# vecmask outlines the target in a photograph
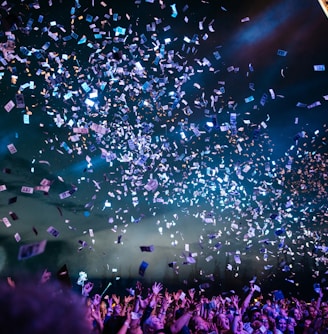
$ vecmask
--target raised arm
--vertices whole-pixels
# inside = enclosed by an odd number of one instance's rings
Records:
[[[103,321],[101,317],[100,306],[101,300],[101,296],[98,294],[97,293],[94,297],[90,306],[91,310],[91,319],[95,320],[94,321],[94,328],[98,330],[97,331],[98,333],[102,333],[103,329]]]
[[[243,315],[249,306],[255,290],[254,284],[252,283],[250,283],[250,290],[248,294],[242,303],[240,311],[241,315]]]
[[[233,295],[232,297],[231,295],[231,301],[234,307],[235,311],[233,317],[232,328],[232,332],[235,333],[233,334],[238,333],[238,325],[242,318],[241,315],[239,304],[239,298],[237,295]]]
[[[131,320],[131,312],[132,308],[128,306],[126,314],[126,319],[124,323],[120,329],[117,333],[118,334],[126,334],[129,328],[130,328]]]
[[[316,310],[319,311],[320,309],[323,296],[323,292],[321,287],[318,294],[318,297],[315,304]]]
[[[130,295],[129,296],[125,296],[124,299],[124,304],[121,312],[121,316],[125,316],[126,314],[126,312],[128,308],[131,301],[135,299],[135,297]]]
[[[158,317],[163,323],[165,323],[166,313],[169,306],[173,301],[173,299],[172,297],[166,289],[164,296],[162,300],[160,311]]]
[[[148,319],[151,314],[153,310],[156,305],[157,299],[163,287],[161,283],[159,283],[155,282],[152,287],[152,294],[151,294],[149,303],[143,313],[141,320],[141,327],[142,325],[146,319]]]
[[[196,305],[193,303],[191,303],[188,308],[183,315],[179,317],[176,321],[171,324],[170,329],[172,333],[173,334],[179,333],[182,329],[183,327],[188,325],[189,322],[193,315],[193,313],[196,309]]]

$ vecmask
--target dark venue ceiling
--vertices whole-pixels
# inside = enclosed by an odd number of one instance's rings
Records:
[[[86,272],[90,280],[99,281],[99,290],[111,282],[117,290],[141,279],[146,285],[156,280],[168,286],[197,287],[214,291],[242,287],[254,276],[264,292],[278,287],[286,292],[302,293],[309,284],[319,283],[327,287],[327,108],[328,104],[327,55],[328,21],[318,1],[236,1],[186,0],[62,1],[3,1],[1,9],[1,32],[0,215],[0,270],[3,277],[29,270],[35,272],[47,269],[55,274],[65,263],[74,285],[80,271]],[[142,261],[146,264],[144,273],[138,273]]]

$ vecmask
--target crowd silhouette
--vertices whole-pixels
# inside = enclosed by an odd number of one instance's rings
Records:
[[[227,294],[218,294],[208,298],[202,290],[192,289],[169,292],[160,282],[154,282],[151,287],[145,287],[138,281],[134,287],[127,287],[124,295],[106,293],[106,288],[102,294],[94,293],[94,283],[81,275],[78,283],[81,287],[81,295],[71,287],[52,277],[51,273],[45,270],[38,281],[32,279],[16,280],[9,277],[0,283],[0,327],[3,334],[45,333],[114,334],[153,334],[157,333],[214,334],[328,334],[328,302],[322,288],[317,287],[314,298],[308,301],[290,296],[286,298],[283,294],[275,293],[266,296],[262,295],[254,281],[249,282],[248,293],[242,298],[232,290]]]

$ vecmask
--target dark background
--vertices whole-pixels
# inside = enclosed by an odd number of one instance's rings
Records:
[[[206,283],[208,294],[233,289],[240,291],[255,276],[265,294],[277,289],[309,298],[314,297],[312,283],[326,284],[327,202],[327,151],[326,147],[327,71],[315,72],[313,66],[325,64],[327,59],[327,19],[316,1],[176,1],[178,17],[171,17],[173,2],[164,1],[165,7],[144,1],[106,2],[108,7],[81,0],[79,9],[74,1],[53,1],[52,7],[46,2],[13,2],[1,9],[2,43],[7,43],[7,31],[11,30],[15,38],[14,54],[28,61],[22,63],[17,59],[2,64],[0,94],[3,107],[19,93],[24,94],[25,108],[2,109],[0,127],[1,183],[8,189],[0,193],[0,216],[10,219],[11,227],[0,226],[0,275],[19,277],[23,271],[40,272],[46,268],[54,274],[66,263],[74,288],[80,271],[85,271],[100,292],[111,282],[113,291],[120,291],[140,280],[149,285],[155,280],[163,282],[169,289],[197,287]],[[47,240],[46,252],[28,259],[18,260],[19,246]],[[31,195],[21,193],[21,186],[37,187],[44,178],[52,182],[49,193],[36,191]],[[87,108],[85,102],[88,95],[80,86],[84,82],[99,92],[95,107]],[[114,153],[119,157],[129,153],[132,162],[106,161],[101,149]],[[75,144],[69,140],[77,123],[90,131]],[[221,130],[219,125],[230,124],[230,113],[236,113],[237,133]],[[90,128],[92,123],[103,124],[107,129],[106,135],[100,136]],[[144,188],[150,178],[158,180],[158,188],[153,192]],[[160,66],[156,64],[156,56],[167,37],[171,42],[165,45]],[[130,150],[127,139],[135,137],[135,145],[145,140],[144,146]],[[188,244],[196,263],[184,264],[188,255],[184,244]],[[141,166],[136,161],[146,152],[154,157]],[[91,23],[109,38],[96,39]],[[113,29],[119,26],[126,28],[126,35],[116,37]],[[142,260],[149,264],[143,277],[138,273]],[[58,194],[73,189],[72,196],[61,201]],[[155,245],[152,253],[141,252],[139,246]],[[45,231],[51,225],[60,233],[56,238]],[[70,155],[60,146],[64,141],[74,150]],[[113,69],[117,81],[111,82],[106,72]],[[34,87],[22,90],[21,85],[34,80]],[[10,154],[6,146],[13,143],[18,153]],[[136,61],[144,67],[143,74],[135,71]],[[23,115],[30,113],[30,124],[23,124]],[[54,120],[57,114],[64,120],[59,128]],[[197,138],[192,131],[193,124],[202,132]],[[58,36],[57,42],[47,35],[49,29]],[[208,129],[205,122],[213,119],[216,126]],[[63,98],[68,91],[76,92],[70,100]],[[211,107],[211,96],[216,96],[215,109]],[[235,262],[234,257],[239,251],[241,264]],[[27,57],[20,47],[26,47],[31,53]],[[14,233],[20,233],[21,241],[15,242]],[[146,30],[155,21],[156,31]],[[278,50],[288,51],[286,56],[277,55]],[[251,103],[244,102],[249,95],[255,97]],[[41,49],[45,42],[51,42],[47,50]],[[67,40],[73,30],[78,37]],[[84,34],[87,43],[77,43]],[[251,167],[249,172],[242,171],[247,163]],[[26,27],[29,19],[34,20],[31,28]],[[15,220],[9,215],[12,211],[19,217]],[[138,197],[138,205],[133,205],[133,197]],[[106,82],[106,88],[100,89],[100,82]],[[215,59],[214,52],[219,52],[221,59]],[[141,89],[146,82],[152,89]],[[275,98],[270,97],[270,88],[275,92]],[[212,219],[212,223],[205,223],[204,217]],[[321,105],[309,108],[317,100]],[[12,75],[17,75],[17,82],[12,82]],[[125,93],[126,103],[119,98]],[[112,204],[104,209],[106,200]],[[174,55],[170,64],[169,51]],[[265,93],[266,103],[260,104]],[[174,261],[175,269],[167,266]],[[45,17],[38,23],[39,14]],[[210,23],[216,32],[209,31]],[[194,42],[186,43],[186,36]],[[204,29],[198,29],[202,20]],[[148,41],[142,42],[142,33]],[[233,65],[236,71],[227,70]],[[93,164],[88,166],[88,156]]]

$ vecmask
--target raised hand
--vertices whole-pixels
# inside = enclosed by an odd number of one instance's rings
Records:
[[[240,309],[239,308],[239,297],[237,295],[233,295],[232,297],[231,295],[231,301],[236,310]]]
[[[95,306],[99,306],[101,301],[101,296],[98,294],[97,294],[94,296],[93,303]]]
[[[175,302],[177,303],[181,295],[182,291],[183,290],[178,290],[177,292],[173,292],[172,295]]]
[[[116,305],[120,304],[120,296],[115,295],[117,294],[112,294],[112,298],[115,304],[118,304]]]
[[[84,296],[88,296],[92,290],[94,286],[95,285],[91,282],[87,282],[82,288],[82,295]]]
[[[171,304],[173,301],[174,300],[171,294],[166,290],[164,295],[164,299],[167,304]]]
[[[152,287],[152,291],[154,295],[158,295],[163,288],[163,285],[160,283],[155,282]]]
[[[128,295],[130,296],[125,296],[124,299],[124,304],[129,304],[131,300],[132,301],[134,298],[134,296]]]
[[[139,303],[140,307],[142,310],[146,308],[147,304],[149,303],[149,299],[148,298],[144,299],[141,298],[141,296],[138,296],[139,300]]]

